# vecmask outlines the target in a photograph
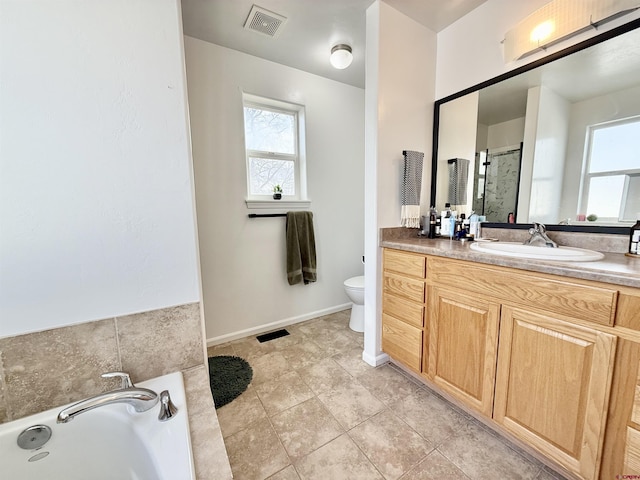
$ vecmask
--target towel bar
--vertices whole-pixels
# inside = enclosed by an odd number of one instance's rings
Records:
[[[257,218],[276,217],[286,217],[287,215],[286,213],[270,214],[258,214],[252,213],[247,215],[250,218]]]

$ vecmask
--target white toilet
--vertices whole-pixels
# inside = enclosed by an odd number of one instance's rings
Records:
[[[364,332],[364,276],[355,276],[344,281],[345,292],[353,304],[352,306],[349,327],[356,332]]]

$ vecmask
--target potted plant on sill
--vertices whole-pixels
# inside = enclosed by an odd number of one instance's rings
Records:
[[[282,197],[282,189],[280,185],[278,184],[273,187],[273,198],[276,200],[280,200]]]

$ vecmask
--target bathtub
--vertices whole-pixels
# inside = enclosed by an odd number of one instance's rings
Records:
[[[0,477],[13,480],[41,479],[60,480],[195,480],[183,378],[180,371],[135,384],[153,390],[159,394],[163,390],[168,390],[178,411],[176,416],[165,422],[158,421],[159,404],[146,412],[140,413],[133,412],[127,404],[117,404],[100,407],[82,414],[66,424],[56,424],[57,413],[65,406],[59,407],[11,422],[0,425]],[[53,431],[50,440],[38,449],[26,450],[18,447],[17,438],[22,431],[33,425],[46,425]]]

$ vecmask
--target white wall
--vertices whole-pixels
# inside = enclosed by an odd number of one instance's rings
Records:
[[[185,46],[195,172],[206,331],[209,343],[216,343],[351,306],[343,288],[344,279],[362,274],[364,198],[364,90],[186,36]],[[319,281],[308,285],[288,286],[285,265],[285,218],[248,218],[243,123],[242,92],[305,105],[308,192],[314,217]]]
[[[620,91],[572,104],[570,116],[568,136],[569,135],[563,185],[563,198],[559,218],[568,218],[575,219],[577,213],[588,213],[586,212],[578,212],[578,200],[586,142],[587,126],[615,120],[640,115],[640,87]]]
[[[475,157],[477,138],[478,92],[474,92],[442,105],[440,109],[439,125],[438,154],[436,208],[440,211],[444,210],[445,204],[448,200],[449,184],[449,171],[448,160],[454,158],[462,158],[470,161],[468,178],[470,183],[468,188],[467,207],[462,209],[459,213],[469,214],[471,209],[473,186],[473,173],[475,169]]]
[[[519,145],[523,140],[525,124],[525,117],[522,117],[492,125],[488,127],[487,136],[487,147],[489,150],[502,147]]]
[[[558,223],[561,219],[559,215],[562,190],[562,185],[567,146],[570,106],[568,101],[548,88],[544,87],[534,87],[539,90],[535,130],[536,134],[533,157],[533,166],[531,178],[531,190],[528,220],[543,223]],[[531,107],[528,101],[527,111]]]
[[[501,43],[506,32],[527,16],[546,4],[549,0],[489,0],[438,34],[438,44],[436,74],[436,99],[440,99],[454,93],[541,58],[629,21],[640,16],[640,10],[616,20],[571,38],[543,51],[529,56],[516,62],[505,63],[503,59],[503,48]]]
[[[7,336],[200,300],[182,40],[180,9],[178,0],[139,1],[115,0],[56,1],[34,0],[28,2],[2,1],[0,20],[0,42],[3,46],[0,61],[0,172],[0,336]]]
[[[365,351],[362,357],[372,365],[384,360],[380,350],[380,283],[381,262],[378,241],[379,228],[400,226],[401,182],[403,167],[402,150],[415,150],[424,152],[423,185],[420,204],[428,203],[430,178],[431,140],[435,79],[436,34],[382,2],[377,0],[367,9],[366,108],[366,191],[367,215],[365,221],[365,248],[367,260],[365,275]]]

